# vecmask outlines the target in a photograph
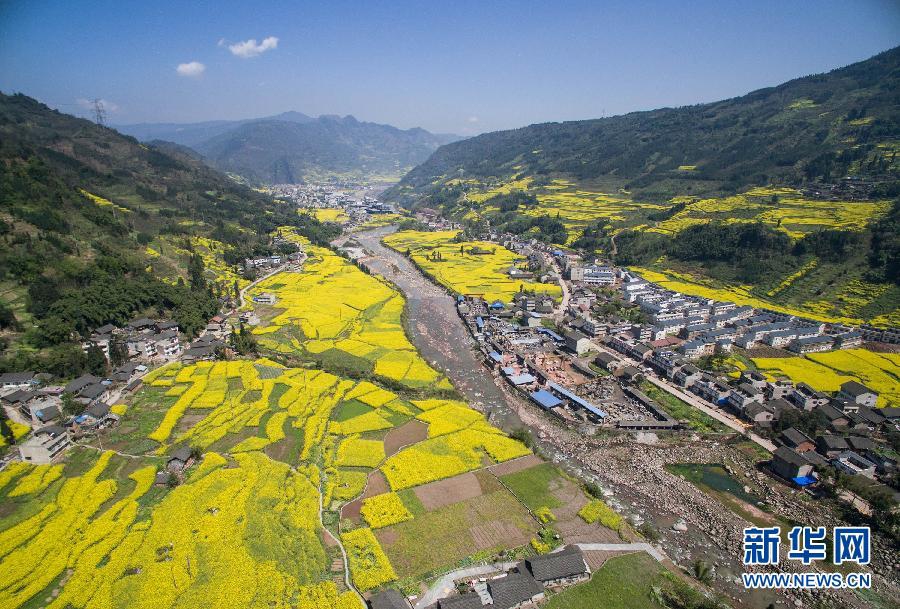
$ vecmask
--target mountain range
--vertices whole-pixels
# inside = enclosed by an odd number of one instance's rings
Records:
[[[728,100],[680,108],[666,108],[592,120],[541,124],[486,134],[445,145],[381,196],[409,207],[430,207],[466,223],[475,232],[509,232],[579,249],[589,255],[600,253],[618,264],[647,270],[659,277],[678,277],[681,289],[708,295],[710,286],[721,288],[722,298],[733,298],[735,286],[754,298],[799,314],[894,326],[900,321],[900,120],[900,47],[826,74],[807,76]]]
[[[120,325],[137,314],[173,317],[188,334],[196,332],[219,307],[218,298],[233,292],[232,278],[222,277],[221,269],[244,258],[271,253],[277,249],[269,234],[278,226],[291,226],[314,242],[325,243],[338,231],[237,182],[172,146],[165,148],[145,145],[114,130],[53,110],[26,95],[0,95],[0,261],[0,370],[44,369],[68,375],[84,369],[83,352],[72,340],[107,322]],[[203,268],[216,263],[219,272]]]
[[[212,121],[196,123],[147,123],[117,126],[117,130],[145,141],[166,141],[191,148],[212,166],[220,170],[240,175],[253,183],[295,183],[306,179],[348,175],[367,176],[377,175],[398,177],[414,166],[428,158],[439,146],[460,139],[455,135],[433,134],[421,128],[404,130],[388,125],[359,121],[352,116],[324,115],[314,118],[299,112],[288,112],[266,118],[231,121]]]
[[[592,120],[537,124],[517,129],[484,134],[443,146],[425,162],[410,171],[388,196],[417,198],[450,179],[499,180],[515,175],[539,178],[562,177],[579,182],[596,182],[655,199],[684,194],[727,194],[755,184],[784,183],[794,184],[820,179],[827,181],[852,173],[872,175],[898,171],[893,159],[900,137],[900,46],[869,59],[831,72],[804,77],[728,100],[679,108],[666,108]]]

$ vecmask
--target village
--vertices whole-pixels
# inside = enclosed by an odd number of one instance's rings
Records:
[[[847,381],[832,395],[782,377],[771,378],[753,369],[729,376],[701,368],[701,361],[715,355],[761,347],[801,354],[858,347],[865,342],[900,343],[898,330],[877,330],[816,322],[776,312],[675,293],[648,282],[626,268],[616,268],[598,261],[585,263],[577,254],[536,242],[525,242],[510,236],[494,237],[521,256],[521,263],[506,270],[511,279],[538,277],[563,284],[562,304],[542,294],[520,294],[511,302],[486,302],[477,295],[457,295],[457,310],[481,347],[486,366],[509,387],[560,422],[590,435],[603,430],[685,433],[696,431],[680,412],[670,413],[667,409],[673,402],[703,411],[730,430],[747,436],[772,455],[767,472],[779,482],[814,494],[822,472],[850,477],[868,494],[898,497],[897,490],[884,483],[895,479],[897,468],[887,437],[900,426],[900,407],[877,407],[879,393],[856,381]],[[871,509],[861,500],[862,510]]]
[[[520,262],[506,270],[509,278],[561,283],[562,302],[540,293],[519,293],[511,302],[487,301],[477,294],[457,295],[455,308],[479,346],[483,362],[500,383],[566,429],[588,438],[600,433],[690,435],[697,432],[681,412],[671,412],[671,399],[709,414],[728,431],[744,435],[772,454],[764,474],[781,485],[815,497],[823,471],[832,471],[861,480],[868,487],[896,495],[883,481],[895,474],[897,463],[883,451],[887,432],[898,429],[900,408],[877,408],[878,393],[853,380],[832,396],[783,378],[771,379],[751,369],[734,378],[701,369],[701,358],[760,345],[804,354],[811,349],[853,348],[870,341],[895,342],[896,333],[822,324],[778,313],[677,294],[645,281],[627,269],[596,262],[585,263],[573,252],[507,237],[496,240],[520,255]],[[73,445],[102,437],[101,431],[119,424],[118,402],[139,389],[142,375],[173,360],[188,363],[234,356],[229,338],[236,327],[260,323],[252,310],[241,310],[244,289],[237,299],[229,298],[196,339],[188,340],[173,321],[140,317],[121,327],[103,325],[83,339],[82,350],[102,353],[110,371],[104,375],[85,375],[64,384],[38,372],[0,374],[0,399],[9,419],[30,426],[33,433],[5,456],[36,464],[56,462]],[[458,573],[451,583],[456,592],[415,607],[451,608],[488,606],[510,608],[533,606],[566,586],[588,579],[591,572],[579,546],[566,546],[547,555],[514,563],[480,567],[476,574]],[[236,271],[253,270],[261,279],[281,270],[301,268],[306,254],[300,253],[244,260]],[[171,453],[154,481],[161,486],[178,485],[196,457],[188,446]],[[371,608],[410,608],[408,600],[390,588],[370,598]],[[265,292],[252,296],[257,305],[277,306],[276,296]],[[813,430],[779,424],[780,420],[819,422]],[[872,513],[870,504],[853,492],[852,501],[863,513]],[[366,254],[361,246],[343,249],[346,256],[358,259]]]
[[[124,411],[118,403],[141,389],[143,376],[155,369],[175,361],[186,364],[235,357],[232,334],[245,324],[252,325],[259,323],[252,310],[240,310],[245,292],[257,282],[277,272],[300,269],[307,255],[300,250],[288,255],[275,255],[245,260],[234,268],[237,273],[253,272],[259,278],[250,284],[238,295],[228,295],[221,298],[222,311],[211,318],[197,336],[191,339],[183,333],[176,322],[170,319],[135,318],[121,327],[108,324],[95,329],[81,341],[82,352],[93,358],[105,372],[80,376],[64,384],[49,374],[39,371],[0,373],[0,402],[7,419],[31,431],[17,443],[17,449],[3,455],[3,465],[18,458],[27,463],[44,464],[56,462],[76,443],[100,437],[103,430],[117,425]],[[175,452],[171,457],[170,464],[156,482],[163,484],[172,482],[169,474],[181,475],[187,461],[186,455]],[[275,304],[274,296],[264,293],[254,296],[253,301],[262,304]]]

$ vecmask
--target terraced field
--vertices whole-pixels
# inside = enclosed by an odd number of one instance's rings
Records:
[[[457,294],[480,294],[490,302],[497,300],[508,303],[521,291],[547,294],[557,299],[562,294],[558,284],[546,284],[533,281],[510,278],[506,271],[521,259],[513,252],[495,243],[466,241],[455,241],[458,231],[425,232],[421,231],[401,231],[385,237],[384,243],[399,252],[404,253],[408,251],[414,263],[439,283]]]
[[[311,358],[323,366],[381,377],[412,387],[429,387],[433,385],[449,390],[451,386],[445,378],[421,359],[408,339],[402,326],[403,296],[383,280],[364,273],[354,265],[327,249],[305,244],[308,258],[301,272],[279,273],[261,282],[250,291],[251,296],[264,292],[275,294],[277,301],[273,308],[260,312],[265,322],[254,329],[261,346],[274,352]]]
[[[62,466],[15,465],[0,472],[0,605],[11,608],[45,606],[53,609],[219,607],[357,608],[361,599],[343,582],[346,572],[357,591],[370,591],[389,584],[414,592],[422,579],[502,551],[522,555],[550,548],[541,541],[555,518],[549,509],[534,513],[526,501],[500,484],[504,473],[534,466],[537,460],[523,444],[505,435],[464,403],[447,398],[451,385],[423,362],[407,341],[400,322],[403,300],[392,288],[324,249],[310,248],[310,264],[295,277],[276,276],[259,289],[279,293],[284,310],[268,312],[273,330],[258,334],[262,340],[290,327],[299,328],[291,343],[303,357],[323,347],[340,350],[349,339],[402,354],[431,375],[429,382],[409,375],[410,363],[389,387],[378,383],[378,357],[367,360],[374,368],[362,371],[287,366],[266,358],[167,365],[144,376],[144,386],[129,403],[114,406],[123,421],[93,445],[72,449]],[[184,477],[159,473],[178,447],[191,447],[193,463]],[[563,502],[579,506],[589,503],[577,485],[570,486]],[[589,532],[603,535],[603,526],[578,520]],[[447,544],[423,544],[421,540],[440,538]]]
[[[0,570],[0,597],[5,607],[19,607],[36,594],[47,594],[67,569],[73,570],[51,607],[175,607],[203,598],[202,607],[226,602],[231,606],[358,606],[353,594],[341,593],[328,572],[334,543],[319,522],[319,500],[336,524],[341,505],[361,495],[374,472],[384,471],[390,490],[365,502],[362,514],[372,528],[415,519],[396,502],[394,492],[528,454],[529,450],[487,423],[483,416],[459,402],[432,399],[411,401],[370,382],[353,380],[313,369],[286,368],[268,359],[207,362],[186,366],[175,364],[154,371],[144,379],[157,407],[153,423],[106,439],[114,449],[145,450],[135,462],[81,448],[86,471],[69,477],[68,467],[22,465],[7,469],[0,479],[0,493],[17,507],[0,528],[0,548],[7,555]],[[347,547],[354,584],[361,590],[373,589],[398,577],[371,530],[360,522],[334,529]],[[204,456],[182,485],[170,490],[151,487],[163,456],[178,446],[190,446]],[[385,457],[385,433],[412,420],[426,424],[428,436]],[[106,466],[114,458],[137,468],[129,477],[113,476]],[[302,605],[303,598],[316,599],[316,604]]]
[[[645,279],[670,290],[686,294],[757,307],[827,322],[836,322],[857,325],[865,322],[882,327],[900,325],[900,309],[895,309],[888,313],[872,317],[863,317],[867,307],[884,297],[893,298],[891,292],[898,289],[882,284],[875,284],[850,276],[844,271],[837,275],[824,278],[822,274],[811,276],[810,271],[818,265],[810,265],[785,278],[774,288],[767,292],[750,285],[728,285],[700,276],[668,269],[663,261],[654,268],[630,267]],[[802,282],[806,284],[815,283],[819,284],[811,296],[809,290],[800,291]],[[831,285],[826,296],[823,287],[826,283]]]
[[[806,199],[796,189],[758,187],[741,194],[726,198],[688,199],[685,209],[677,213],[669,219],[656,223],[647,231],[673,234],[690,226],[718,220],[729,223],[758,221],[775,226],[795,239],[819,229],[861,230],[875,219],[885,214],[891,205],[889,201],[864,202],[846,201],[823,201]]]
[[[519,207],[519,214],[558,217],[568,230],[567,245],[576,240],[587,226],[602,222],[612,234],[625,228],[673,236],[688,227],[714,222],[737,223],[764,222],[796,239],[819,230],[834,229],[860,231],[884,215],[890,207],[890,201],[822,201],[805,198],[799,191],[789,188],[757,187],[730,197],[706,198],[675,195],[664,205],[635,201],[623,190],[611,193],[559,179],[540,185],[530,178],[520,176],[504,182],[487,186],[474,181],[455,181],[468,187],[458,210],[468,219],[476,219],[485,213],[500,211],[486,202],[493,196],[519,190],[534,194],[539,205]],[[849,268],[846,264],[811,259],[795,270],[762,286],[723,285],[698,275],[693,277],[682,269],[663,259],[640,272],[684,293],[740,302],[822,320],[857,324],[865,322],[881,327],[900,325],[900,288],[884,283],[872,283],[865,274],[865,265]],[[666,219],[649,219],[679,204]],[[692,171],[693,165],[679,168],[680,173]]]
[[[321,222],[331,222],[341,224],[349,222],[350,218],[342,209],[334,208],[312,208],[308,209],[301,209],[299,213],[307,213],[311,215]]]

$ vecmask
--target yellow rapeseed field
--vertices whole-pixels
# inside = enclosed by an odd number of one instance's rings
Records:
[[[840,389],[841,384],[851,380],[856,380],[879,393],[878,407],[900,406],[900,354],[876,353],[862,349],[844,350],[810,354],[805,357],[775,358],[754,358],[753,363],[761,370],[772,376],[786,376],[795,382],[805,382],[818,391],[834,392]]]
[[[385,244],[402,253],[410,250],[413,262],[443,285],[458,294],[480,294],[490,302],[497,300],[509,303],[520,290],[547,294],[557,299],[561,293],[560,285],[510,278],[506,271],[520,259],[515,253],[495,243],[483,242],[455,242],[458,231],[425,232],[421,231],[403,231],[387,236],[384,240]],[[439,259],[433,259],[437,252]]]
[[[276,295],[276,313],[266,324],[254,329],[262,346],[283,353],[305,352],[326,362],[335,359],[349,366],[359,362],[376,374],[415,387],[431,386],[439,382],[443,388],[449,388],[449,383],[420,357],[406,335],[401,320],[404,303],[402,295],[386,282],[362,272],[354,265],[324,248],[308,246],[309,257],[302,272],[279,273],[261,282],[251,290],[251,295],[266,292]]]

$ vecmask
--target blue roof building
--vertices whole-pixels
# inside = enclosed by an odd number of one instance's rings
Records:
[[[545,389],[541,389],[541,390],[531,393],[530,396],[536,403],[546,410],[549,410],[562,404],[562,401]]]
[[[518,375],[508,377],[510,382],[517,386],[522,385],[526,385],[531,383],[536,382],[537,379],[533,375],[526,373]]]
[[[551,389],[579,406],[580,406],[601,419],[607,416],[605,412],[599,408],[556,383],[551,382],[547,384]]]

